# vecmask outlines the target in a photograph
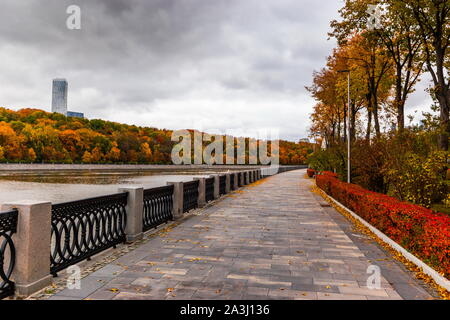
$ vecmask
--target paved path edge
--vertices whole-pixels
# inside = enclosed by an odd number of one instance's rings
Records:
[[[321,192],[321,196],[329,200],[337,206],[344,210],[354,218],[366,227],[382,242],[403,256],[407,260],[416,266],[420,271],[431,278],[438,290],[441,295],[443,290],[447,291],[447,295],[450,295],[450,280],[444,277],[420,259],[408,251],[375,227],[362,218],[354,212],[332,197],[316,186]]]

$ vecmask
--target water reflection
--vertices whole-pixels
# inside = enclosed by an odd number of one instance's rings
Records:
[[[116,193],[119,188],[126,185],[135,186],[142,186],[145,188],[150,188],[162,186],[169,182],[189,181],[196,177],[210,176],[211,172],[200,171],[196,172],[174,172],[136,171],[61,171],[56,172],[40,171],[34,171],[30,172],[0,172],[0,203],[11,202],[23,200],[37,200],[50,201],[54,203],[76,200],[108,194]]]

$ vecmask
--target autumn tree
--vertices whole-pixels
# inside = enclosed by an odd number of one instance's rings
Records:
[[[139,161],[145,163],[150,163],[152,160],[152,151],[148,143],[146,142],[145,142],[141,144],[141,146],[139,156]]]
[[[344,7],[339,11],[342,17],[342,21],[333,20],[331,24],[333,31],[330,35],[336,37],[341,44],[345,42],[348,37],[355,33],[359,33],[363,32],[379,40],[391,59],[395,70],[395,93],[392,105],[393,110],[396,114],[398,129],[403,130],[405,122],[404,110],[408,96],[412,93],[422,71],[423,62],[420,58],[420,46],[421,42],[418,27],[413,24],[409,16],[403,11],[398,9],[398,5],[396,1],[386,0],[375,1],[371,0],[346,0]],[[384,9],[378,22],[380,26],[368,31],[369,9],[369,5],[378,5],[380,9]]]
[[[82,157],[83,164],[84,163],[92,163],[92,155],[89,151],[85,151]]]
[[[347,44],[349,48],[348,55],[350,70],[365,75],[362,77],[366,80],[367,92],[366,96],[367,120],[366,140],[369,140],[371,136],[371,124],[373,118],[375,131],[377,137],[381,136],[380,116],[381,106],[387,102],[392,84],[392,64],[390,59],[378,40],[368,33],[365,33],[356,35],[349,40]]]
[[[448,150],[449,145],[450,129],[449,113],[450,111],[450,56],[449,52],[450,40],[450,0],[392,0],[395,5],[396,10],[407,17],[418,31],[421,41],[421,51],[427,70],[432,77],[433,87],[431,91],[432,96],[437,100],[440,108],[440,120],[441,132],[439,140],[439,145],[442,150]]]

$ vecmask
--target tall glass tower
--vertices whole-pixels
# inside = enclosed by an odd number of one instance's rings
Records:
[[[52,98],[52,112],[60,113],[66,115],[67,113],[67,101],[68,87],[68,83],[66,79],[54,79],[53,81]]]

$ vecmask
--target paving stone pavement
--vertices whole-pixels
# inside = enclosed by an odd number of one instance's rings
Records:
[[[65,289],[48,298],[52,300],[79,299],[105,300],[112,299],[188,299],[198,300],[211,299],[225,300],[296,299],[356,300],[379,299],[393,300],[402,299],[429,299],[433,296],[402,266],[394,260],[378,245],[352,229],[351,224],[332,208],[326,206],[321,198],[310,191],[311,180],[304,179],[305,171],[299,170],[274,176],[232,193],[208,208],[202,209],[165,235],[154,238],[110,264],[82,279],[80,291]],[[368,266],[377,264],[382,270],[381,288],[373,290],[367,289]]]

